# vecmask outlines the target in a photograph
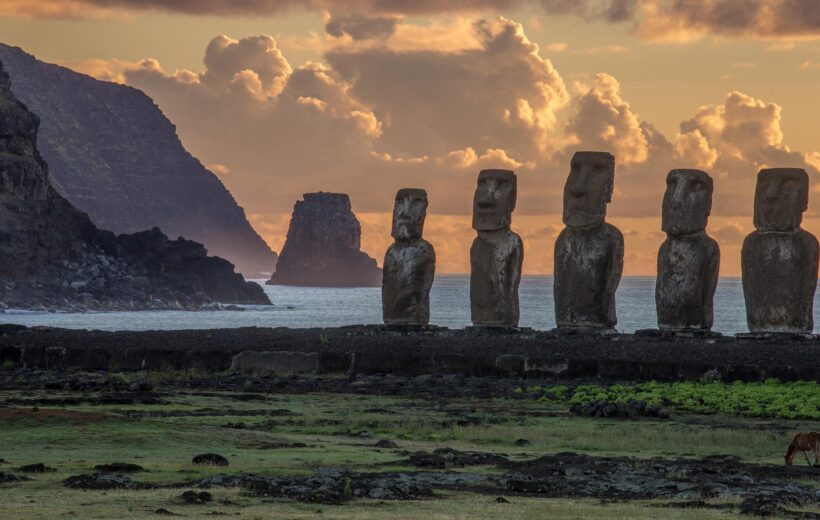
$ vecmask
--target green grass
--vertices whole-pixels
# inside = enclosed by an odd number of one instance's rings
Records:
[[[363,471],[401,470],[405,455],[391,449],[377,449],[372,445],[380,438],[395,440],[403,451],[430,450],[440,447],[504,453],[515,460],[563,451],[603,455],[694,457],[716,454],[736,455],[749,462],[781,463],[785,447],[794,431],[820,428],[818,421],[778,420],[776,424],[763,419],[722,416],[678,416],[672,421],[596,419],[567,415],[568,396],[547,400],[491,400],[461,399],[428,401],[420,399],[355,395],[262,395],[262,400],[241,400],[231,393],[190,393],[159,389],[163,405],[41,406],[38,414],[31,413],[32,405],[21,406],[22,415],[0,420],[0,457],[9,462],[0,466],[3,472],[24,464],[42,462],[59,470],[55,473],[34,476],[35,481],[0,486],[0,518],[156,518],[154,512],[159,506],[192,518],[214,510],[230,513],[241,512],[241,518],[379,518],[398,516],[405,518],[702,518],[734,518],[725,511],[659,509],[658,504],[642,502],[604,505],[599,502],[512,497],[511,504],[496,504],[491,496],[443,493],[438,499],[407,502],[353,501],[350,505],[330,507],[279,501],[272,503],[241,495],[237,490],[215,490],[216,499],[229,498],[242,506],[188,506],[176,499],[182,490],[103,492],[68,490],[60,482],[70,475],[91,472],[100,463],[125,462],[140,464],[148,471],[133,475],[136,480],[155,483],[182,482],[217,473],[245,472],[263,475],[306,474],[321,466]],[[192,466],[191,457],[202,452],[218,452],[231,460],[228,469]],[[66,398],[87,395],[68,392],[0,392],[0,403],[8,399]],[[272,443],[303,443],[307,447],[263,448]],[[47,417],[49,408],[77,415]],[[244,422],[245,429],[227,428],[226,423]],[[528,439],[528,446],[515,446],[516,439]]]

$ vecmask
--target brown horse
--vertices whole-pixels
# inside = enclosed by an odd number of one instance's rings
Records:
[[[815,465],[820,464],[820,433],[816,432],[810,432],[806,433],[800,433],[796,434],[789,445],[786,453],[784,457],[786,465],[791,465],[797,452],[802,452],[806,459],[808,465],[811,465],[807,452],[811,450],[814,453]]]

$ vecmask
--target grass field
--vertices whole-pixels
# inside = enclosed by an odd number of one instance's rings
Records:
[[[68,489],[61,484],[68,476],[92,472],[96,464],[119,462],[137,463],[147,470],[132,476],[141,482],[164,485],[184,482],[220,473],[250,473],[260,475],[305,475],[322,466],[362,472],[413,470],[401,464],[408,452],[427,451],[442,447],[505,454],[512,460],[522,460],[543,454],[568,451],[607,456],[694,458],[717,454],[735,455],[747,462],[780,464],[788,441],[795,431],[820,429],[818,421],[773,420],[725,416],[674,415],[671,420],[634,419],[630,420],[600,419],[571,416],[562,403],[534,400],[427,400],[339,394],[294,395],[169,391],[158,389],[161,404],[101,405],[80,403],[58,406],[41,400],[85,397],[89,394],[66,392],[0,392],[0,403],[18,402],[0,409],[0,470],[20,474],[14,467],[42,462],[57,472],[32,475],[33,481],[0,485],[0,518],[156,518],[158,508],[191,518],[208,517],[215,513],[245,518],[466,518],[734,518],[736,511],[719,509],[673,509],[658,501],[603,502],[599,500],[508,496],[509,503],[497,503],[495,495],[448,491],[436,492],[436,498],[410,501],[355,500],[339,506],[250,497],[238,489],[213,489],[214,502],[204,505],[187,505],[178,497],[186,488],[100,491]],[[228,468],[195,466],[191,462],[193,455],[215,451],[231,460]],[[374,447],[380,438],[396,442],[398,449]],[[718,498],[711,503],[717,507],[727,502]],[[490,474],[497,468],[480,468]],[[820,514],[820,506],[808,509]]]

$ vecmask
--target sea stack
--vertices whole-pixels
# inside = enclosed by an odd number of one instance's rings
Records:
[[[347,194],[319,192],[303,194],[303,199],[295,204],[285,243],[280,254],[275,273],[267,283],[271,285],[282,285],[328,287],[380,287],[382,282],[382,272],[375,260],[360,250],[361,226],[352,211],[350,199]]]
[[[657,261],[656,306],[659,330],[671,331],[694,330],[709,331],[713,324],[713,301],[718,279],[720,251],[717,242],[706,234],[706,228],[712,205],[713,180],[706,172],[690,169],[677,169],[669,171],[662,209],[662,229],[668,235],[659,251]]]
[[[563,220],[566,226],[555,242],[554,269],[554,291],[556,322],[559,329],[612,329],[617,324],[615,294],[622,275],[624,250],[623,236],[618,229],[605,221],[606,210],[613,194],[615,158],[607,152],[579,151],[571,159],[571,169],[564,188]]]
[[[817,284],[819,249],[818,242],[815,236],[801,228],[802,214],[808,209],[809,179],[806,170],[795,168],[762,169],[758,174],[754,204],[754,225],[756,229],[744,239],[741,254],[742,280],[749,330],[753,333],[811,333],[813,329],[813,300]]]

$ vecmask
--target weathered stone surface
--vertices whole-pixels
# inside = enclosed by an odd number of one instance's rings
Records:
[[[703,171],[681,169],[670,171],[667,177],[667,186],[663,201],[662,218],[662,228],[667,234],[667,238],[660,248],[657,261],[657,277],[655,297],[659,329],[664,330],[711,329],[713,322],[713,300],[718,278],[720,252],[717,242],[707,235],[705,231],[712,204],[713,182],[710,176]]]
[[[42,62],[18,48],[0,44],[0,57],[13,81],[13,92],[40,118],[39,149],[50,168],[52,186],[74,206],[87,214],[96,226],[119,233],[131,233],[157,227],[172,237],[182,236],[205,244],[211,254],[225,258],[236,264],[238,271],[247,274],[273,271],[277,257],[248,223],[244,212],[216,176],[184,149],[172,124],[149,97],[135,88],[96,79],[60,66]]]
[[[606,206],[610,201],[614,185],[614,156],[605,152],[576,152],[572,159],[570,172],[564,190],[564,206],[563,219],[566,226],[556,241],[554,263],[554,291],[556,322],[559,328],[577,328],[606,329],[614,327],[617,322],[615,302],[615,293],[621,278],[624,252],[623,237],[618,229],[605,222]]]
[[[516,204],[517,186],[515,173],[508,170],[484,170],[479,173],[473,208],[473,227],[478,233],[470,250],[471,266],[470,293],[472,323],[477,326],[495,326],[516,327],[519,320],[519,289],[524,250],[521,238],[510,230],[511,216]]]
[[[360,250],[361,225],[353,213],[348,195],[335,193],[318,192],[304,194],[302,201],[296,201],[285,244],[281,252],[276,270],[268,284],[283,285],[341,287],[378,287],[381,283],[382,274],[375,260]]]
[[[96,309],[197,308],[218,299],[228,303],[270,303],[259,285],[245,282],[228,261],[210,256],[201,244],[182,239],[171,241],[157,229],[131,235],[118,235],[97,229],[88,218],[57,193],[51,185],[47,167],[36,147],[39,120],[10,92],[10,81],[0,65],[0,231],[0,300],[6,307],[27,308],[67,308],[75,310]]]
[[[318,372],[319,354],[314,352],[306,353],[297,352],[275,351],[260,352],[256,351],[244,351],[233,357],[230,367],[231,371],[260,373],[258,372],[283,374],[290,373]]]
[[[383,317],[385,324],[409,324],[426,325],[429,321],[430,313],[429,294],[433,283],[435,270],[435,252],[431,244],[422,238],[423,228],[428,203],[426,191],[419,189],[402,189],[397,192],[394,208],[392,234],[395,241],[387,250],[384,261],[382,291]]]
[[[744,241],[741,253],[742,278],[749,330],[756,333],[784,332],[793,333],[810,333],[813,329],[813,299],[816,288],[820,247],[815,236],[801,228],[802,214],[808,207],[809,178],[805,170],[793,168],[762,169],[758,175],[755,197],[754,217],[755,231],[748,235]]]

